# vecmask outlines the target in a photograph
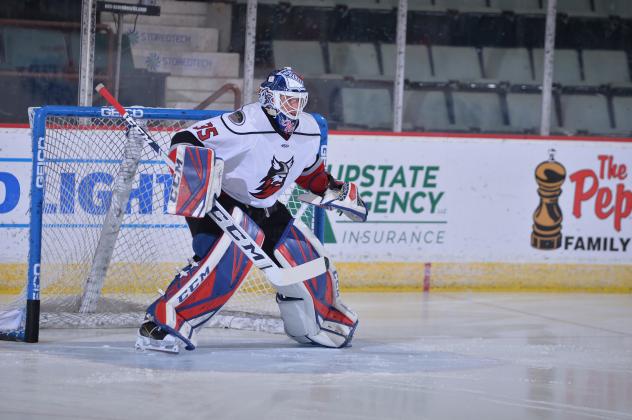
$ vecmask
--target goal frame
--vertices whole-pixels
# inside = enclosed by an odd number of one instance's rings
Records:
[[[28,266],[25,291],[25,306],[19,328],[11,332],[0,332],[0,340],[23,341],[29,343],[35,343],[39,341],[40,318],[40,272],[41,260],[44,196],[46,177],[46,119],[51,116],[85,118],[122,118],[113,107],[44,106],[28,109],[32,116],[31,120],[32,160],[32,175],[30,189],[30,210]],[[193,122],[214,117],[230,111],[202,110],[192,110],[161,108],[127,107],[126,111],[135,118],[139,120],[151,119],[186,120]],[[320,154],[326,160],[328,125],[323,115],[312,113],[319,126],[320,132]],[[324,237],[324,210],[317,207],[314,210],[314,233],[322,241]]]

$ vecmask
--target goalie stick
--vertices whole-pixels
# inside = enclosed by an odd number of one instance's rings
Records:
[[[289,268],[280,268],[276,264],[231,216],[216,199],[211,210],[207,213],[218,225],[248,257],[256,267],[263,271],[269,282],[276,286],[286,286],[302,282],[325,273],[329,268],[329,261],[327,257],[321,257],[300,265]],[[174,164],[168,156],[146,130],[142,127],[138,123],[111,94],[103,84],[98,84],[95,89],[106,101],[116,109],[129,127],[137,130],[148,144],[163,160],[173,171]]]

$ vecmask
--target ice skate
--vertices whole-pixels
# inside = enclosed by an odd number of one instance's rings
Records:
[[[179,352],[180,340],[173,336],[167,333],[152,321],[145,321],[139,329],[135,346],[136,351],[143,351],[150,350],[178,354]]]

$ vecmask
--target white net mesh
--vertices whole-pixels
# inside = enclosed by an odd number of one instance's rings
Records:
[[[167,167],[147,145],[130,149],[122,120],[117,118],[85,118],[49,116],[46,122],[45,154],[46,176],[42,225],[41,284],[41,327],[74,326],[137,326],[148,304],[156,299],[159,288],[165,289],[179,268],[184,266],[193,254],[190,234],[183,218],[165,214],[166,202],[171,184],[171,176]],[[93,265],[94,256],[113,197],[113,189],[124,175],[121,170],[130,169],[124,164],[131,153],[139,157],[128,200],[122,207],[122,219],[96,305],[87,313],[79,313],[86,281]],[[255,267],[222,311],[223,316],[229,315],[233,327],[243,317],[257,319],[250,327],[267,330],[265,319],[279,318],[273,290]],[[174,132],[195,122],[188,120],[143,120],[152,137],[166,150]],[[297,190],[282,199],[293,213],[299,208],[295,198]],[[0,301],[0,309],[15,308],[25,301],[23,297],[3,305]],[[302,219],[309,226],[313,226],[313,216],[310,208]],[[215,321],[226,327],[226,319]]]

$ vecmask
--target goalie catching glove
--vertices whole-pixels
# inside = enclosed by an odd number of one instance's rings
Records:
[[[367,207],[359,195],[357,185],[352,182],[340,182],[332,180],[329,186],[321,196],[311,193],[306,193],[299,195],[298,200],[329,210],[336,210],[348,217],[351,221],[362,222],[366,221],[368,213]]]
[[[212,208],[215,197],[221,193],[221,183],[223,171],[223,161],[216,158],[213,149],[184,144],[180,144],[173,148],[169,156],[175,163],[173,171],[173,181],[167,205],[167,214],[180,215],[188,217],[202,218]]]

